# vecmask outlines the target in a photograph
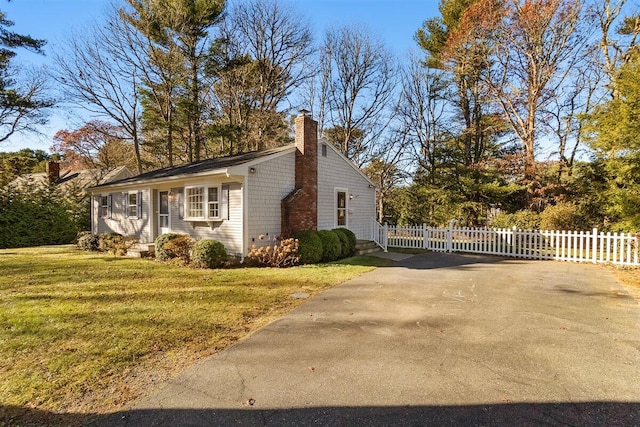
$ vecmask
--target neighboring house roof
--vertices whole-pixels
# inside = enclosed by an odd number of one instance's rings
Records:
[[[123,176],[132,176],[131,171],[125,166],[121,166],[111,170],[93,169],[86,169],[73,171],[71,170],[61,170],[59,178],[53,183],[63,188],[72,188],[84,190],[95,185],[101,185],[120,178]],[[8,186],[20,188],[29,185],[47,185],[49,178],[47,172],[26,174],[13,180]]]
[[[184,176],[219,170],[223,170],[231,167],[252,162],[263,158],[269,156],[287,151],[292,151],[296,148],[294,144],[290,144],[285,146],[266,150],[250,152],[234,156],[230,156],[204,160],[183,165],[168,167],[148,172],[142,174],[127,178],[94,186],[91,190],[98,189],[105,187],[124,185],[144,182],[157,181]]]

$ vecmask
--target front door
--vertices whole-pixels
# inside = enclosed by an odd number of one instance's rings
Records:
[[[170,232],[169,215],[169,191],[161,191],[158,193],[159,197],[158,224],[158,235],[164,234]]]
[[[336,190],[336,227],[347,227],[347,192],[343,190]]]

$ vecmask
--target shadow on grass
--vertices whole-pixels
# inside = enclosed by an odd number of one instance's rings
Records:
[[[640,421],[640,402],[597,402],[518,403],[448,406],[362,406],[293,408],[287,409],[261,409],[257,408],[235,409],[163,409],[133,410],[104,415],[89,414],[57,413],[14,407],[0,407],[0,414],[6,425],[38,426],[42,425],[141,426],[177,426],[181,425],[198,426],[248,425],[273,426],[296,426],[317,425],[346,426],[352,425],[381,426],[408,425],[433,426],[465,425],[470,426],[578,425],[583,426],[624,426],[637,425]]]

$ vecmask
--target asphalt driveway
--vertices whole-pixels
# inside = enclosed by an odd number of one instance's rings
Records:
[[[592,265],[539,261],[519,261],[483,256],[428,253],[399,261],[395,267],[383,267],[324,292],[245,340],[191,368],[127,411],[100,419],[97,424],[120,425],[611,425],[640,425],[640,305],[606,270]]]

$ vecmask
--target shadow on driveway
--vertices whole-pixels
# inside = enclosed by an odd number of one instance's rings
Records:
[[[182,425],[203,426],[241,425],[246,426],[296,426],[319,425],[344,426],[354,425],[363,426],[388,426],[405,425],[438,426],[463,425],[468,426],[491,426],[504,425],[514,426],[537,425],[627,426],[640,424],[640,403],[608,402],[563,402],[559,403],[511,403],[482,405],[381,407],[373,406],[351,407],[324,407],[281,409],[260,409],[256,408],[238,409],[169,409],[135,410],[105,415],[68,413],[62,414],[12,407],[0,407],[0,413],[6,414],[19,412],[20,416],[4,419],[9,425],[80,425],[109,426],[178,426]]]

